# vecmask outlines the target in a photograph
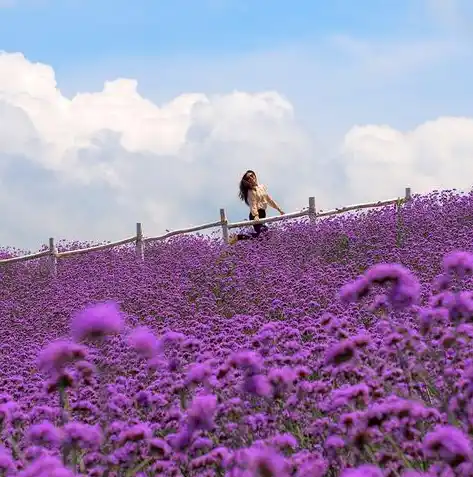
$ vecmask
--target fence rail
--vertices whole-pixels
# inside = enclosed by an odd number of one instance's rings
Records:
[[[41,252],[15,257],[0,260],[0,265],[22,262],[45,257],[49,257],[49,264],[52,274],[55,275],[57,270],[57,260],[91,252],[104,250],[128,244],[135,243],[136,255],[138,259],[144,260],[144,245],[152,242],[165,240],[174,236],[195,232],[217,227],[221,227],[224,243],[229,243],[229,230],[236,228],[247,227],[257,224],[265,224],[308,216],[312,224],[319,218],[333,216],[351,211],[395,205],[399,205],[411,199],[411,188],[407,187],[403,198],[399,198],[388,200],[349,206],[326,211],[316,212],[315,197],[309,197],[308,207],[296,212],[250,221],[243,221],[231,223],[227,220],[225,209],[220,209],[220,220],[214,222],[168,232],[163,235],[143,238],[142,223],[136,223],[136,234],[131,237],[116,241],[81,249],[58,252],[55,245],[54,238],[49,238],[49,249]]]

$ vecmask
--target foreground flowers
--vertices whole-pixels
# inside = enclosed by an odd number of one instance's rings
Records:
[[[148,250],[145,264],[136,264],[133,254],[125,250],[64,261],[54,285],[44,281],[34,267],[13,266],[2,278],[0,379],[1,476],[145,476],[368,476],[405,477],[473,475],[471,442],[473,383],[473,311],[471,289],[473,256],[469,253],[470,233],[461,220],[470,209],[450,198],[444,202],[449,214],[433,204],[431,223],[425,218],[427,203],[405,209],[404,250],[393,239],[391,210],[369,215],[362,220],[345,218],[316,226],[292,225],[289,232],[273,230],[265,241],[237,245],[229,251],[209,240],[186,238]],[[346,234],[343,249],[337,248],[339,234]],[[451,232],[452,214],[456,213],[457,230]],[[426,233],[430,246],[421,241]],[[456,244],[445,242],[452,235]]]

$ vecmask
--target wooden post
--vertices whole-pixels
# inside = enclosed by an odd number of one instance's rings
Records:
[[[309,217],[310,223],[314,223],[316,219],[316,212],[315,201],[315,197],[309,197]]]
[[[222,234],[224,242],[227,244],[229,243],[229,235],[228,222],[226,216],[225,209],[221,208],[223,209],[220,209],[220,215],[222,230]]]
[[[406,187],[405,190],[405,199],[406,201],[410,201],[412,198],[411,192],[411,188],[410,187]]]
[[[142,228],[142,224],[140,223],[136,223],[136,244],[135,246],[136,256],[140,261],[144,261],[144,246]]]
[[[56,250],[54,240],[55,239],[51,237],[50,239],[49,237],[49,254],[50,252],[49,259],[49,267],[51,274],[55,277],[57,273],[57,263]]]

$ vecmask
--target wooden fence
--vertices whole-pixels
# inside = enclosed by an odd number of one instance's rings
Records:
[[[54,238],[50,238],[48,250],[32,254],[4,259],[0,260],[1,265],[23,262],[48,256],[49,267],[53,275],[56,275],[58,259],[81,255],[86,253],[104,250],[127,244],[135,243],[136,256],[140,260],[144,260],[144,249],[146,243],[165,240],[174,236],[200,231],[221,226],[224,243],[229,243],[229,229],[252,226],[256,224],[264,224],[307,216],[312,224],[319,218],[332,216],[350,211],[394,205],[398,207],[403,203],[411,199],[411,188],[405,188],[405,197],[388,200],[354,205],[317,213],[315,203],[315,197],[309,197],[308,207],[300,211],[251,221],[247,220],[233,223],[229,223],[224,209],[220,209],[220,220],[214,222],[188,228],[169,232],[163,235],[152,237],[144,237],[141,223],[136,223],[136,232],[134,236],[117,241],[81,249],[58,252],[55,243]]]

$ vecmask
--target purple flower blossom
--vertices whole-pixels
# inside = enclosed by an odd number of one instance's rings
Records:
[[[86,339],[100,339],[107,335],[118,333],[123,329],[123,320],[118,305],[114,302],[109,302],[101,303],[87,307],[78,313],[74,315],[71,325],[72,336],[78,341]]]
[[[39,458],[33,462],[23,471],[18,474],[18,477],[75,477],[72,471],[64,467],[60,461],[60,460],[55,457],[49,456],[45,456]]]
[[[276,435],[271,439],[272,445],[281,450],[287,448],[294,450],[298,447],[298,442],[294,435],[287,433],[283,433],[285,434],[280,434]]]
[[[39,369],[54,376],[62,371],[64,367],[76,361],[83,360],[87,356],[87,352],[86,348],[79,344],[64,340],[59,340],[49,344],[40,354],[38,360],[38,365]]]
[[[258,477],[289,477],[288,466],[287,462],[280,454],[269,448],[255,448],[257,447],[248,450],[248,454],[249,468],[253,476]]]
[[[230,360],[231,364],[245,371],[253,374],[260,373],[263,368],[262,358],[258,353],[250,351],[241,351],[233,354]]]
[[[13,458],[9,450],[8,450],[2,446],[0,446],[0,474],[11,475],[16,470],[16,466]]]
[[[449,253],[444,256],[442,265],[443,269],[446,274],[457,274],[461,279],[473,273],[473,254],[463,251],[454,251]]]
[[[334,436],[329,436],[325,442],[325,447],[328,449],[340,449],[344,447],[345,447],[345,443],[343,439],[341,437],[333,435]]]
[[[326,461],[320,458],[312,457],[303,462],[298,469],[295,477],[322,477],[327,474],[328,466]]]
[[[193,384],[198,384],[202,383],[207,380],[211,375],[212,371],[208,363],[196,363],[190,368],[187,374],[185,381],[186,385]]]
[[[341,473],[341,477],[383,477],[383,474],[380,468],[373,465],[363,465],[354,469],[347,469]]]
[[[118,439],[120,446],[127,442],[132,442],[141,441],[147,440],[151,438],[152,434],[151,430],[148,425],[141,423],[142,424],[137,424],[121,432]]]
[[[391,288],[388,294],[388,298],[393,307],[400,309],[414,305],[418,302],[420,294],[420,285],[418,281],[409,270],[398,264],[381,264],[373,265],[362,277],[357,279],[354,283],[346,285],[341,289],[340,295],[341,300],[348,303],[360,300],[368,294],[373,285],[390,285]]]
[[[0,431],[3,426],[4,426],[11,421],[14,412],[17,408],[17,404],[12,401],[8,401],[0,405]]]
[[[156,456],[160,458],[167,458],[171,454],[172,450],[168,443],[164,439],[155,438],[149,440],[149,446],[151,455]]]
[[[356,355],[356,346],[353,340],[347,339],[335,345],[328,349],[325,359],[325,363],[335,366],[338,366],[347,362],[351,361]]]
[[[63,439],[65,444],[72,446],[76,446],[85,450],[96,450],[100,445],[102,441],[102,433],[97,427],[77,422],[69,422],[64,427],[64,435]]]
[[[154,357],[161,352],[161,347],[159,342],[155,336],[152,332],[148,327],[140,327],[132,331],[130,335],[128,340],[131,347],[145,359],[150,359]]]
[[[243,383],[243,391],[261,397],[267,397],[271,396],[272,392],[272,387],[267,377],[260,374],[250,375],[251,376],[246,377]]]
[[[442,426],[427,434],[424,440],[423,446],[424,452],[427,457],[437,457],[453,467],[456,467],[461,464],[472,459],[472,451],[470,439],[458,428],[451,426]]]
[[[214,416],[217,406],[217,398],[213,395],[204,395],[202,396],[198,396],[194,398],[188,411],[188,424],[190,429],[195,430],[199,429],[204,430],[211,430],[214,425]]]
[[[61,438],[61,431],[50,422],[48,421],[43,421],[42,423],[31,426],[28,433],[28,437],[31,443],[35,445],[42,446],[50,445],[51,446],[56,446],[60,444]]]
[[[440,258],[456,248],[472,252],[471,237],[473,193],[459,197],[443,192],[428,198],[418,198],[394,211],[391,206],[372,211],[341,215],[309,225],[295,221],[274,226],[264,239],[228,246],[213,238],[189,236],[148,244],[143,263],[130,246],[64,259],[56,280],[46,276],[42,260],[10,265],[0,270],[4,292],[0,305],[2,351],[0,355],[0,416],[2,437],[11,451],[0,452],[0,474],[13,477],[24,471],[41,477],[72,471],[72,461],[79,460],[76,471],[91,477],[104,475],[110,464],[109,477],[119,472],[164,476],[179,475],[245,477],[256,475],[327,476],[364,475],[367,468],[346,469],[371,460],[387,475],[409,477],[406,461],[430,469],[410,477],[472,477],[473,469],[470,446],[473,423],[473,279],[469,262],[461,259],[438,275]],[[126,333],[117,333],[88,350],[73,342],[47,349],[49,341],[70,335],[69,319],[86,304],[115,299],[126,312]],[[368,307],[355,304],[348,310],[334,298],[344,283],[349,301],[373,295]],[[56,462],[49,471],[34,466],[52,454],[57,457],[68,452],[69,471]],[[454,422],[464,439],[438,436],[434,425]],[[107,336],[109,325],[85,334],[85,338]],[[46,364],[38,370],[32,363],[39,354]],[[70,385],[60,396],[45,393],[46,386],[52,392]],[[412,273],[389,265],[400,260]],[[198,401],[212,392],[211,405]],[[55,431],[61,432],[60,450]]]

